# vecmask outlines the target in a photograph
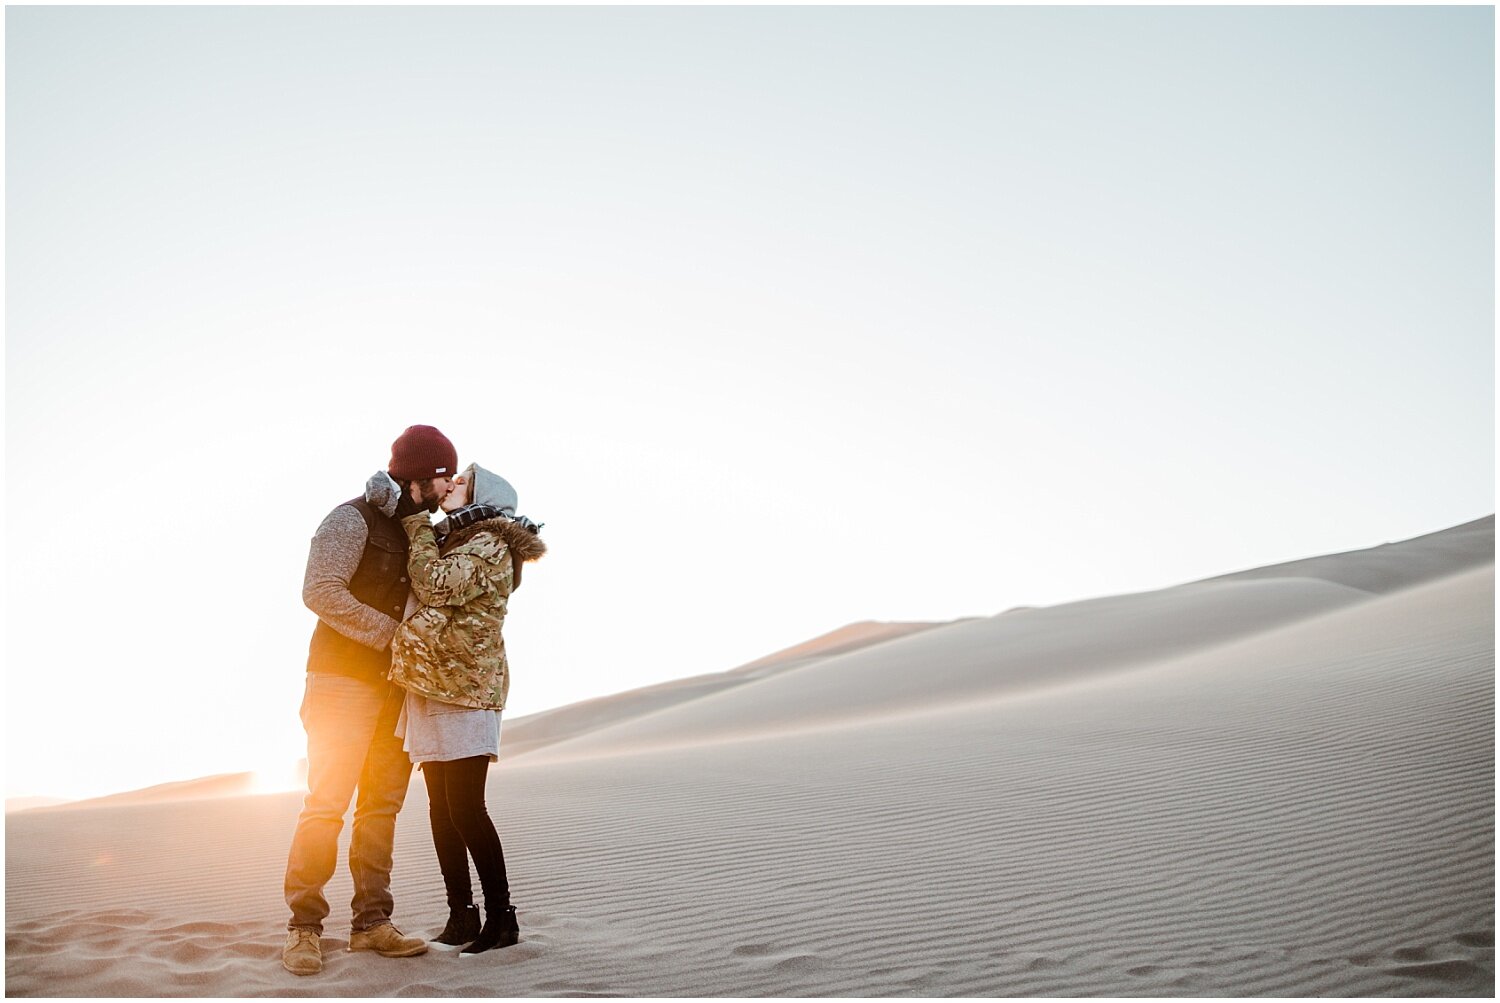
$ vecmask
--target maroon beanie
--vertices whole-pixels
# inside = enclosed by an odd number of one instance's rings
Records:
[[[434,427],[425,425],[414,425],[407,428],[393,444],[388,471],[393,478],[406,481],[427,479],[437,477],[451,477],[456,473],[457,459],[456,451],[450,440]]]

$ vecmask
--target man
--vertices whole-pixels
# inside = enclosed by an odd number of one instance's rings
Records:
[[[409,957],[426,952],[426,942],[405,936],[390,922],[393,905],[390,882],[395,821],[407,791],[412,764],[395,732],[404,692],[388,682],[390,643],[412,600],[407,575],[408,541],[399,519],[422,510],[435,511],[451,489],[458,456],[451,442],[434,427],[414,424],[395,441],[387,471],[377,471],[367,482],[364,495],[336,507],[323,521],[312,540],[303,586],[303,601],[319,618],[311,640],[301,718],[308,736],[308,791],[291,845],[284,888],[291,915],[282,960],[286,970],[302,976],[322,971],[321,932],[330,908],[322,890],[337,866],[337,840],[352,798],[358,789],[348,864],[354,883],[349,951],[372,950],[386,957]]]

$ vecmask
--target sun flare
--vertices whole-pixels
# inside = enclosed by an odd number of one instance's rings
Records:
[[[307,766],[305,758],[294,762],[277,764],[256,769],[252,774],[250,792],[254,794],[272,794],[305,789]]]

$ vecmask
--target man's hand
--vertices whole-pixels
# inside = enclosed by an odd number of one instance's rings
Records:
[[[398,521],[408,516],[425,511],[427,507],[416,497],[416,493],[419,489],[416,482],[406,482],[397,505],[394,516]]]

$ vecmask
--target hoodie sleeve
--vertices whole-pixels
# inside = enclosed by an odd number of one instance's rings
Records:
[[[357,642],[377,650],[388,647],[399,624],[396,620],[360,602],[349,590],[349,583],[363,556],[368,531],[360,514],[351,506],[341,505],[330,513],[319,527],[312,540],[304,578],[303,603],[333,629]]]
[[[401,520],[410,540],[409,573],[413,590],[425,606],[461,606],[485,593],[486,583],[481,560],[472,554],[453,553],[446,557],[440,557],[434,533],[426,513],[418,513]]]

